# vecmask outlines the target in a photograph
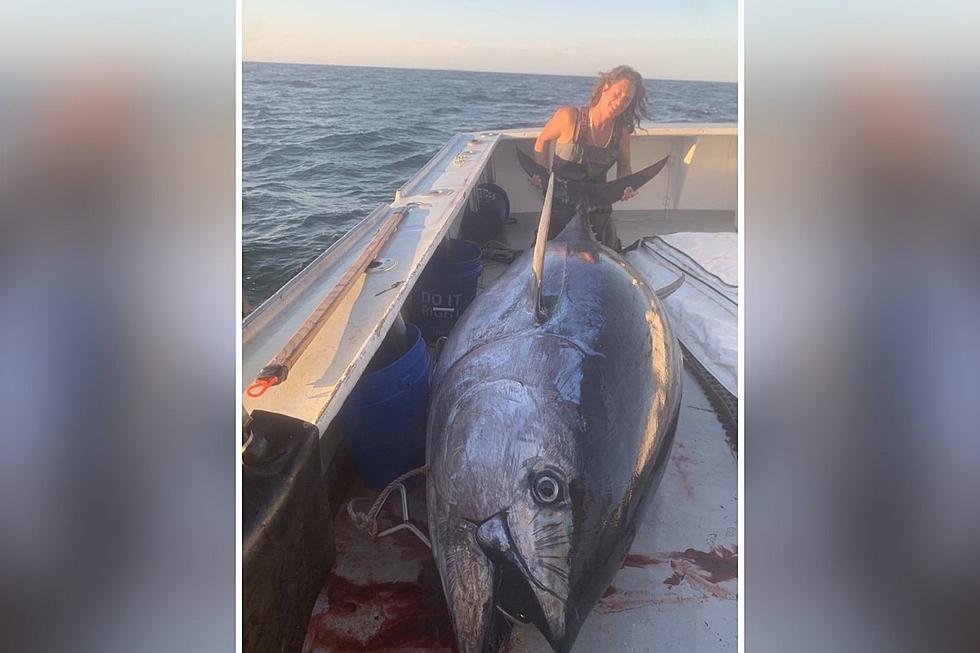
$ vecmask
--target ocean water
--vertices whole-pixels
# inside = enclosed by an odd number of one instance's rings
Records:
[[[584,77],[260,63],[243,64],[243,293],[253,307],[268,297],[376,207],[385,202],[457,132],[542,126],[558,106],[586,104],[596,78]],[[645,80],[654,122],[735,122],[737,118],[737,86],[733,83]]]

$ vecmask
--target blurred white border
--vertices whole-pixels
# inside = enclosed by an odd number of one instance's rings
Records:
[[[738,296],[738,395],[739,399],[738,422],[738,583],[738,609],[737,625],[739,653],[744,653],[744,600],[746,583],[745,566],[745,515],[744,460],[745,452],[744,421],[746,402],[744,379],[744,322],[745,308],[744,231],[744,188],[745,122],[744,25],[744,0],[738,0],[737,35],[738,68],[737,109],[738,131]]]
[[[242,396],[238,389],[242,387],[242,248],[242,45],[243,35],[242,24],[243,0],[236,0],[236,191],[237,195],[236,210],[235,274],[236,300],[235,308],[236,314],[236,380],[235,385],[236,409],[236,431],[233,435],[235,447],[236,491],[236,523],[235,544],[236,566],[236,650],[241,653],[243,645],[242,636],[242,474],[239,454],[242,426]]]

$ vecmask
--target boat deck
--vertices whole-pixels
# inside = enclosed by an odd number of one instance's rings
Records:
[[[583,627],[576,644],[576,651],[710,651],[737,650],[737,466],[735,457],[706,396],[690,372],[684,371],[683,404],[671,460],[624,566]],[[374,542],[354,526],[341,505],[336,521],[337,561],[312,611],[303,652],[399,651],[429,653],[457,651],[436,567],[427,546],[405,530]],[[503,650],[513,653],[547,653],[552,649],[533,627],[517,627]],[[424,490],[420,484],[409,493],[412,520],[424,527]],[[400,508],[395,494],[386,506],[384,527],[398,522]],[[363,485],[356,485],[345,499],[374,496]]]
[[[684,369],[683,402],[670,463],[624,566],[584,625],[576,644],[575,651],[716,651],[737,649],[738,554],[737,549],[737,458],[707,397],[689,369]],[[355,527],[345,512],[348,499],[375,496],[362,485],[356,483],[336,510],[337,560],[313,608],[302,652],[327,653],[362,651],[444,652],[457,650],[436,567],[427,546],[406,530],[375,541]],[[735,231],[734,216],[729,212],[707,212],[678,221],[656,211],[628,211],[615,213],[621,240],[625,245],[643,236],[681,231]],[[514,249],[529,249],[539,214],[518,212],[499,241]],[[517,626],[502,651],[545,653],[551,649],[533,627]],[[419,482],[410,492],[411,519],[424,530],[424,488]],[[480,289],[489,286],[508,265],[486,260]],[[400,510],[397,492],[386,505],[382,527],[398,523]]]

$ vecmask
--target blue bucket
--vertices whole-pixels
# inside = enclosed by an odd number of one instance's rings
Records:
[[[371,488],[379,491],[400,475],[423,465],[425,461],[426,430],[431,362],[425,342],[422,338],[419,328],[412,324],[405,324],[409,350],[388,366],[362,376],[349,396],[339,414],[345,438],[351,448],[356,466],[362,477]]]
[[[482,251],[479,245],[464,240],[450,239],[440,245],[413,288],[412,321],[419,326],[425,339],[431,342],[443,336],[447,336],[459,317],[475,297],[482,268]]]

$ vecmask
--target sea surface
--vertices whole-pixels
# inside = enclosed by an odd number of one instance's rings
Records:
[[[559,106],[586,104],[596,78],[584,77],[265,63],[243,64],[243,294],[254,307],[267,298],[377,206],[392,201],[395,192],[445,144],[454,133],[542,126]],[[737,122],[737,85],[733,83],[645,80],[653,122]]]

